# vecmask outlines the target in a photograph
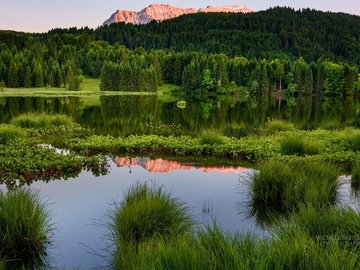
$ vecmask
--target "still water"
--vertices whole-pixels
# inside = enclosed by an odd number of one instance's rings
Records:
[[[133,134],[150,134],[166,135],[197,134],[205,129],[212,129],[217,130],[229,136],[242,136],[238,131],[260,126],[273,119],[281,119],[293,122],[299,128],[309,129],[321,126],[336,125],[340,124],[349,125],[353,124],[360,125],[360,101],[353,97],[333,98],[323,98],[308,96],[295,98],[279,99],[266,97],[258,100],[247,96],[235,96],[223,95],[211,96],[207,95],[201,96],[142,95],[129,95],[105,96],[93,95],[95,96],[65,97],[0,97],[0,123],[6,123],[19,114],[30,112],[43,112],[49,114],[64,114],[72,116],[79,123],[91,127],[99,134],[118,136],[125,136]]]
[[[187,205],[199,225],[211,224],[215,221],[226,231],[232,233],[237,231],[253,233],[263,237],[267,233],[257,226],[253,218],[248,216],[247,203],[249,199],[246,181],[253,171],[242,166],[234,167],[226,166],[210,167],[161,159],[137,158],[130,159],[119,157],[111,159],[111,171],[107,176],[95,177],[89,172],[84,172],[74,179],[54,181],[48,183],[38,182],[32,184],[31,188],[39,191],[43,200],[49,200],[55,230],[54,243],[50,250],[50,257],[54,264],[61,268],[68,269],[90,269],[95,266],[104,266],[110,258],[107,237],[107,224],[111,222],[108,215],[115,203],[122,200],[124,192],[132,185],[138,182],[147,182],[165,186],[168,191]]]

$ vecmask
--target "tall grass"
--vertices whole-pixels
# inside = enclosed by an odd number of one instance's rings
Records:
[[[314,155],[319,154],[322,150],[320,144],[316,142],[305,141],[302,139],[298,137],[287,137],[281,141],[281,153],[287,155],[301,155],[299,156],[308,155]]]
[[[223,136],[216,131],[212,130],[206,130],[202,132],[200,138],[200,144],[207,144],[211,145],[224,143],[224,139]]]
[[[355,164],[353,167],[351,180],[351,184],[352,188],[358,191],[360,190],[360,164]]]
[[[360,213],[350,208],[341,208],[327,207],[323,208],[308,207],[304,208],[301,208],[299,212],[295,215],[293,217],[290,223],[291,225],[301,229],[309,235],[312,239],[320,244],[328,244],[332,241],[337,241],[340,246],[351,248],[359,245],[358,241],[360,240]]]
[[[288,131],[295,130],[295,128],[293,124],[292,123],[281,120],[273,120],[269,122],[266,125],[267,130],[270,132]]]
[[[209,227],[191,236],[187,235],[179,237],[170,241],[161,239],[145,242],[139,245],[138,251],[134,251],[125,258],[122,265],[115,269],[155,269],[160,270],[164,269],[180,270],[191,269],[203,270],[212,269],[216,270],[251,269],[302,269],[306,270],[319,269],[358,269],[359,266],[358,253],[347,249],[343,249],[337,242],[331,241],[328,245],[324,246],[318,243],[305,231],[298,227],[294,227],[288,228],[284,231],[275,232],[274,238],[267,240],[260,240],[250,236],[229,236],[223,233],[215,225],[214,229]]]
[[[41,114],[33,113],[29,113],[27,114],[23,114],[18,116],[11,121],[12,124],[18,127],[25,128],[44,128],[52,126],[64,126],[69,125],[73,123],[73,120],[69,117],[65,115],[53,115]]]
[[[115,251],[115,255],[114,265],[123,265],[127,260],[126,256],[130,256],[134,249],[137,250],[140,244],[158,238],[170,240],[191,231],[193,223],[187,208],[180,202],[176,199],[172,198],[169,193],[165,192],[163,187],[150,187],[146,184],[137,184],[128,190],[123,201],[120,205],[116,206],[112,214],[113,222],[110,226],[111,235],[114,241]]]
[[[259,219],[263,218],[259,215],[266,213],[265,209],[269,208],[269,212],[273,214],[273,211],[286,214],[288,212],[298,208],[302,205],[312,205],[317,207],[321,207],[325,205],[333,204],[337,201],[338,197],[339,178],[340,172],[338,168],[331,164],[307,161],[287,163],[276,161],[270,161],[261,165],[249,183],[251,192],[250,208],[249,213]]]
[[[1,126],[0,124],[0,144],[5,144],[12,140],[16,138],[23,137],[24,135],[24,131],[17,127],[2,124]]]
[[[47,212],[46,205],[40,202],[38,194],[27,190],[16,190],[14,191],[0,191],[0,258],[6,262],[8,267],[16,269],[22,268],[29,269],[42,265],[46,256],[46,249],[50,239],[51,227],[49,217]]]
[[[355,151],[359,151],[360,149],[360,129],[348,128],[343,131],[338,133],[335,138],[335,142],[339,143],[345,146],[347,149]]]

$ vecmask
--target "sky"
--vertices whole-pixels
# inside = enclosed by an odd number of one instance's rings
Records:
[[[217,6],[228,5],[244,5],[256,11],[263,10],[275,6],[289,6],[297,9],[308,7],[325,11],[342,12],[360,15],[360,0],[296,0],[244,0],[240,1],[236,0],[200,0],[196,1],[184,0],[112,0],[0,0],[0,30],[12,30],[28,32],[45,32],[53,28],[83,27],[87,26],[91,28],[95,28],[103,23],[113,13],[118,9],[133,10],[140,10],[153,3],[157,3],[168,4],[179,7],[192,7],[196,8],[205,7],[209,5]]]

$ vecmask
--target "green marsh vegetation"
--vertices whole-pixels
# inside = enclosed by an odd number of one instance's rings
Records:
[[[112,214],[113,222],[110,226],[111,236],[115,249],[115,258],[114,263],[117,268],[122,269],[126,264],[129,255],[138,250],[141,244],[158,239],[165,241],[169,241],[180,236],[190,232],[193,226],[193,222],[188,210],[183,203],[173,198],[165,191],[163,187],[150,186],[146,184],[137,184],[129,189],[120,205],[116,206]]]
[[[349,208],[337,208],[329,204],[319,205],[310,203],[306,205],[301,203],[297,211],[289,213],[288,219],[280,219],[279,225],[270,230],[272,237],[263,239],[250,235],[235,234],[229,235],[223,232],[216,224],[179,234],[172,234],[172,238],[165,234],[158,233],[155,237],[150,237],[137,243],[136,247],[127,241],[123,241],[122,252],[114,252],[112,259],[114,269],[310,269],[354,269],[360,266],[358,259],[359,253],[358,244],[360,217],[359,213]],[[149,215],[145,215],[142,223],[137,224],[147,229]],[[117,229],[120,233],[124,232],[118,227],[110,226],[112,234]],[[118,241],[113,241],[118,251]],[[134,202],[132,194],[129,199]],[[325,174],[318,173],[317,177]],[[136,185],[133,190],[138,189]]]
[[[51,241],[52,233],[52,228],[48,211],[48,206],[41,202],[38,194],[29,190],[19,189],[18,190],[0,191],[0,242],[1,246],[0,255],[0,260],[6,263],[6,269],[22,269],[23,267],[27,269],[39,269],[44,265],[47,253],[47,247]]]
[[[322,207],[336,204],[338,197],[338,189],[340,185],[339,177],[342,173],[335,164],[307,161],[297,161],[289,162],[269,161],[259,166],[259,170],[255,172],[252,178],[249,182],[251,197],[249,204],[249,214],[261,222],[262,218],[266,221],[272,218],[277,218],[277,215],[288,214],[299,209],[303,205],[309,205],[315,207]]]

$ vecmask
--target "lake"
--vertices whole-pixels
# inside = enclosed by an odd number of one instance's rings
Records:
[[[105,96],[93,95],[95,96],[63,97],[0,97],[0,123],[9,122],[12,118],[20,114],[30,112],[43,112],[49,114],[64,114],[72,116],[79,123],[91,127],[99,134],[118,136],[125,136],[135,134],[177,135],[184,134],[196,135],[205,129],[217,130],[228,136],[242,136],[246,135],[247,130],[264,125],[268,120],[281,119],[293,122],[298,128],[310,129],[322,126],[326,127],[330,125],[348,125],[354,122],[360,124],[360,100],[352,97],[336,98],[320,98],[312,96],[282,99],[269,98],[257,100],[247,96],[215,95],[178,96],[166,95],[125,95]]]

